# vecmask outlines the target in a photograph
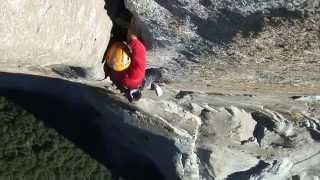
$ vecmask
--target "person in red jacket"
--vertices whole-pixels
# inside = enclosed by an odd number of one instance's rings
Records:
[[[158,81],[161,77],[161,72],[154,69],[150,69],[146,70],[146,48],[142,42],[135,33],[135,29],[134,21],[131,21],[128,29],[127,36],[127,42],[129,47],[131,51],[131,64],[126,70],[122,71],[115,71],[110,68],[106,65],[106,76],[109,76],[111,80],[121,91],[126,93],[126,95],[130,102],[134,100],[139,100],[141,96],[141,92],[143,88],[148,87],[155,89],[158,96],[162,94],[161,88],[154,82]]]
[[[110,75],[111,80],[118,86],[122,89],[136,89],[140,88],[143,84],[144,79],[145,75],[146,65],[146,51],[145,47],[141,41],[134,35],[130,35],[129,38],[129,45],[131,49],[131,63],[129,67],[125,70],[120,72],[111,70]]]

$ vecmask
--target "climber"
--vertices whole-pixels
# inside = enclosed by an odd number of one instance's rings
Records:
[[[106,76],[109,76],[112,82],[117,86],[120,91],[125,92],[127,97],[130,102],[139,100],[142,96],[141,92],[143,88],[147,87],[155,90],[158,96],[162,95],[162,90],[156,82],[160,80],[161,76],[161,72],[155,69],[150,69],[146,70],[146,49],[144,45],[141,41],[136,34],[134,20],[132,20],[128,28],[127,37],[127,42],[123,43],[118,41],[111,42],[111,46],[108,48],[106,58],[105,68]]]

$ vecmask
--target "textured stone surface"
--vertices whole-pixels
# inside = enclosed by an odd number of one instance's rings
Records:
[[[145,38],[150,46],[156,47],[173,46],[181,53],[187,56],[192,57],[202,55],[205,53],[218,53],[224,44],[228,43],[239,33],[249,36],[251,34],[256,34],[262,29],[264,21],[264,17],[274,17],[297,18],[304,13],[308,11],[319,11],[320,3],[318,0],[309,0],[297,1],[293,0],[287,1],[277,0],[273,1],[267,0],[256,1],[248,0],[241,1],[233,0],[191,0],[187,1],[183,0],[125,0],[128,9],[140,18],[143,27],[146,28],[144,31]]]
[[[230,180],[249,179],[276,179],[319,178],[320,138],[319,69],[320,46],[319,42],[319,0],[288,1],[276,0],[245,0],[241,1],[233,0],[125,0],[126,6],[137,18],[144,39],[149,49],[148,62],[151,66],[162,66],[170,78],[175,77],[164,88],[164,96],[156,97],[152,91],[144,90],[142,99],[138,102],[130,104],[113,88],[106,90],[100,87],[111,86],[105,81],[94,82],[84,78],[77,78],[82,76],[82,70],[74,67],[65,66],[65,63],[85,66],[94,64],[92,56],[101,56],[103,52],[96,53],[95,49],[104,49],[107,44],[101,43],[91,47],[86,42],[79,54],[78,32],[84,32],[79,41],[90,42],[97,35],[107,38],[109,25],[104,23],[106,15],[102,8],[103,2],[51,2],[53,5],[44,17],[47,21],[52,20],[54,32],[47,23],[48,30],[40,28],[41,37],[27,38],[18,34],[16,38],[1,40],[6,46],[6,52],[14,47],[26,54],[25,48],[37,49],[47,44],[34,41],[49,42],[50,50],[60,57],[59,52],[68,57],[65,61],[48,56],[55,61],[47,61],[45,56],[38,61],[32,57],[30,61],[20,60],[13,54],[2,53],[10,59],[1,62],[6,66],[11,62],[28,63],[32,65],[61,64],[53,67],[53,71],[46,68],[11,68],[6,71],[64,78],[90,85],[90,87],[76,83],[24,75],[0,74],[0,91],[15,97],[23,103],[23,98],[42,96],[52,96],[68,105],[72,112],[85,107],[85,113],[76,116],[85,122],[89,121],[101,134],[96,134],[107,146],[101,146],[98,151],[103,157],[101,161],[117,175],[128,177],[132,175],[143,176],[143,172],[151,172],[159,178],[170,179],[226,179]],[[5,12],[16,12],[15,16],[9,17],[18,22],[9,26],[8,17],[2,21],[8,24],[2,31],[19,28],[21,23],[27,31],[37,32],[37,27],[27,27],[20,13],[25,11],[26,15],[36,13],[26,8],[38,3],[22,3],[8,7]],[[81,24],[73,24],[74,13],[82,15],[75,6],[84,7],[84,15],[79,18]],[[39,98],[37,102],[31,102],[32,112],[39,113],[38,109],[33,106],[48,99]],[[67,32],[68,41],[62,43],[61,38],[66,33],[59,30],[60,27]],[[58,26],[59,18],[64,19],[65,24]],[[99,34],[104,26],[107,28],[106,34]],[[60,12],[72,14],[62,18]],[[97,20],[90,21],[91,13]],[[11,2],[5,2],[2,6],[9,6]],[[46,9],[46,2],[39,9]],[[60,71],[71,72],[66,74],[59,74]],[[53,121],[51,116],[44,120]],[[29,95],[21,96],[21,91]],[[59,120],[64,120],[64,116],[59,116]],[[25,7],[18,10],[13,7]],[[151,171],[144,171],[147,166]],[[51,107],[47,101],[44,105]],[[134,167],[134,171],[129,170]]]
[[[16,0],[10,1],[3,1],[0,6],[0,10],[1,14],[0,19],[0,63],[8,65],[13,64],[20,66],[44,66],[54,64],[71,64],[77,66],[91,67],[96,65],[101,61],[109,40],[109,36],[112,24],[104,7],[105,2],[102,0],[86,1],[42,0],[36,1]]]
[[[172,84],[164,88],[165,93],[163,97],[156,97],[152,91],[145,90],[143,98],[138,102],[129,105],[119,92],[100,89],[106,83],[87,81],[81,82],[99,87],[92,87],[72,82],[36,76],[2,73],[0,77],[0,95],[10,96],[47,122],[77,121],[77,125],[84,124],[96,130],[88,132],[86,128],[75,131],[73,135],[57,130],[88,151],[94,157],[111,169],[113,173],[127,178],[133,175],[137,177],[162,177],[166,179],[226,179],[230,180],[247,179],[282,179],[299,177],[310,178],[319,176],[319,170],[320,132],[318,115],[319,101],[308,102],[292,100],[292,95],[280,94],[268,95],[260,94],[253,96],[229,93],[213,93],[209,95],[203,92],[183,91],[188,93],[177,92]],[[84,133],[94,137],[89,143],[105,144],[106,146],[99,145],[99,152],[89,147],[77,133]],[[54,108],[58,117],[48,116],[46,112],[51,112],[52,106],[64,108]],[[146,166],[152,174],[144,174]],[[51,104],[51,96],[58,101]]]

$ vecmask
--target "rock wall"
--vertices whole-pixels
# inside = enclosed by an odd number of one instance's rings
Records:
[[[264,17],[274,17],[297,18],[308,12],[312,12],[319,11],[320,3],[318,0],[304,0],[298,1],[292,0],[288,1],[276,0],[275,1],[267,0],[258,1],[248,0],[239,1],[235,0],[167,0],[125,0],[127,8],[137,16],[141,21],[145,38],[149,46],[154,48],[161,47],[170,47],[176,49],[179,53],[189,57],[193,57],[205,54],[222,53],[221,49],[227,44],[231,42],[234,37],[239,33],[248,36],[256,34],[262,29],[264,21]]]
[[[153,96],[146,90],[142,99],[134,104],[127,103],[119,93],[108,91],[104,89],[59,79],[22,74],[0,73],[0,95],[8,97],[21,105],[38,118],[72,141],[111,170],[114,177],[122,177],[126,179],[211,180],[215,179],[240,180],[282,180],[299,178],[304,179],[319,178],[320,140],[319,101],[317,96],[292,96],[280,94],[269,95],[257,94],[209,94],[204,92],[186,91],[177,92],[172,86],[166,87],[164,97],[158,98]]]
[[[77,66],[83,66],[88,67],[96,65],[102,58],[108,43],[112,23],[107,14],[104,8],[105,0],[84,1],[70,0],[71,1],[57,0],[41,0],[37,1],[19,0],[13,0],[11,1],[3,1],[0,5],[0,64],[13,64],[19,66],[42,66],[54,64],[71,64]]]
[[[170,73],[175,77],[180,72],[184,72],[181,81],[170,81],[164,88],[165,95],[158,98],[145,89],[142,100],[134,104],[130,104],[123,100],[123,96],[112,88],[107,82],[97,82],[79,78],[83,73],[72,75],[77,68],[65,66],[54,66],[53,70],[71,72],[69,77],[50,71],[40,71],[42,76],[54,76],[60,78],[67,78],[72,81],[81,81],[82,85],[72,82],[43,77],[20,74],[0,73],[0,93],[13,97],[31,111],[51,123],[64,123],[66,119],[80,126],[70,135],[64,128],[59,130],[111,169],[115,175],[122,176],[128,179],[227,179],[231,180],[246,179],[257,179],[318,178],[320,126],[318,96],[303,96],[306,90],[304,85],[287,88],[281,80],[278,84],[266,84],[268,90],[249,82],[239,74],[250,75],[248,68],[236,69],[241,63],[250,64],[257,59],[253,54],[253,61],[246,62],[227,53],[226,46],[234,42],[237,35],[248,38],[247,44],[239,44],[243,47],[249,44],[273,41],[279,42],[276,38],[266,35],[256,42],[255,36],[259,33],[265,24],[265,17],[278,18],[289,21],[303,18],[319,11],[320,0],[285,1],[279,0],[242,0],[125,0],[126,7],[137,17],[143,37],[149,49],[149,63],[155,59],[159,65],[172,70],[176,63],[180,66]],[[36,66],[40,65],[65,64],[74,66],[91,67],[100,61],[108,41],[111,23],[103,7],[105,3],[101,0],[84,2],[76,1],[48,1],[30,2],[16,0],[3,2],[0,7],[4,15],[1,20],[0,61],[1,65]],[[220,60],[227,66],[208,66],[197,69],[186,63],[189,59],[199,65],[202,56],[207,56],[214,60],[215,54],[223,54],[229,58]],[[317,42],[311,42],[311,49],[301,49],[305,53],[311,54],[309,66],[301,66],[300,71],[304,73],[312,68],[316,68],[319,47]],[[317,41],[319,29],[318,22],[311,18],[308,22],[310,26],[305,28],[302,22],[299,39],[305,39],[305,34],[314,33],[308,38]],[[291,62],[305,65],[304,55],[298,57],[291,57],[279,65],[273,65],[280,67]],[[282,58],[290,51],[296,51],[297,44],[307,44],[302,41],[292,41],[290,47],[279,54]],[[245,58],[261,48],[248,49],[248,56],[234,46],[234,54]],[[282,44],[271,43],[264,50],[272,48],[276,50],[286,47],[287,40]],[[314,78],[314,83],[308,92],[318,93],[319,79]],[[283,30],[271,29],[276,34],[285,34],[289,27]],[[261,69],[249,68],[261,78],[266,75],[257,73]],[[48,116],[50,110],[55,110],[59,116]],[[85,136],[89,126],[93,136]],[[283,78],[283,70],[279,69],[279,79]],[[29,69],[28,73],[40,75]],[[265,59],[275,56],[271,53]],[[62,127],[57,124],[52,124],[57,128]],[[58,108],[51,108],[54,103]],[[230,81],[225,77],[233,77]],[[254,93],[261,88],[260,93]],[[74,127],[69,125],[72,132]],[[105,90],[106,83],[109,89]]]

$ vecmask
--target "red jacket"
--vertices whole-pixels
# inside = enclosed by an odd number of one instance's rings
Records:
[[[111,76],[114,81],[118,81],[116,82],[123,87],[130,89],[135,89],[141,87],[145,76],[146,60],[146,51],[145,47],[142,42],[138,39],[132,39],[130,45],[132,51],[131,58],[131,63],[129,67],[129,68],[124,71],[120,72],[117,72],[113,71]]]

